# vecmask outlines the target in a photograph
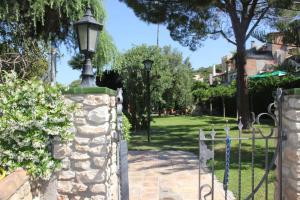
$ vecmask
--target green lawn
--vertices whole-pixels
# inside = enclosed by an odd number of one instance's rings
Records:
[[[198,136],[200,128],[208,133],[211,129],[213,125],[217,133],[216,137],[225,137],[224,125],[227,123],[222,117],[200,116],[198,117],[184,116],[170,117],[154,117],[151,127],[151,143],[147,142],[146,132],[132,133],[132,137],[129,146],[129,150],[178,150],[189,151],[198,154]],[[251,190],[251,159],[252,145],[251,140],[242,142],[242,199],[245,199]],[[237,196],[238,186],[238,141],[232,141],[229,189]],[[255,146],[256,153],[255,162],[255,185],[259,182],[264,173],[265,157],[265,140],[257,140]],[[225,162],[224,161],[225,153],[224,142],[219,142],[215,144],[215,169],[216,175],[221,182],[223,179]],[[228,118],[228,124],[231,130],[230,134],[232,138],[238,136],[238,129],[236,124],[236,120],[232,118]],[[268,199],[273,199],[274,185],[274,175],[273,170],[269,176],[268,191],[269,196]],[[263,185],[256,195],[255,199],[265,199],[265,183]],[[270,140],[269,147],[271,147],[269,155],[269,160],[271,160],[274,150],[274,142]],[[260,126],[264,132],[269,131],[269,125]],[[244,133],[242,137],[251,137],[251,134]]]

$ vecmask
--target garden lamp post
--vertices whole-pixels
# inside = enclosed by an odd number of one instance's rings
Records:
[[[297,44],[299,47],[300,43],[300,25],[295,28],[295,29],[297,36],[297,40],[298,44]]]
[[[90,7],[87,7],[86,12],[82,19],[74,23],[74,26],[77,34],[80,53],[84,54],[85,58],[85,63],[83,67],[81,76],[82,80],[81,83],[81,87],[91,87],[95,86],[95,79],[92,66],[91,59],[96,50],[96,46],[99,32],[103,29],[103,25],[99,23],[93,18],[92,13]]]
[[[147,77],[147,130],[148,142],[150,142],[151,141],[150,136],[150,129],[151,113],[151,102],[150,85],[150,74],[153,62],[152,60],[148,59],[147,59],[143,61],[143,62]]]

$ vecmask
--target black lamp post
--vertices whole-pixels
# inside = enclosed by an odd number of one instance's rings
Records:
[[[297,36],[297,43],[299,44],[297,44],[299,47],[300,43],[300,25],[295,28],[295,29]]]
[[[96,46],[99,32],[103,29],[103,25],[99,23],[93,18],[92,13],[90,7],[87,7],[86,13],[85,14],[82,19],[74,23],[74,26],[77,34],[80,52],[81,53],[85,55],[85,65],[83,66],[82,73],[81,77],[82,75],[81,87],[91,87],[95,86],[95,79],[92,67],[91,59],[93,54],[96,50]]]
[[[152,141],[151,140],[150,135],[150,129],[151,113],[151,102],[150,85],[150,74],[153,62],[152,60],[148,59],[147,59],[143,61],[144,66],[147,76],[147,130],[148,142]]]

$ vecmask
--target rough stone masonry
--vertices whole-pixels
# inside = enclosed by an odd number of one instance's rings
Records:
[[[65,95],[65,103],[75,103],[79,109],[71,117],[74,125],[72,129],[75,135],[74,142],[67,144],[62,144],[58,142],[55,144],[53,150],[55,158],[62,159],[62,169],[57,174],[57,185],[58,199],[65,200],[71,199],[94,200],[113,200],[117,199],[118,191],[117,164],[117,158],[116,154],[117,150],[116,131],[116,100],[115,96],[110,96],[106,94],[75,94],[70,95]]]
[[[283,153],[282,168],[282,177],[283,195],[284,199],[291,200],[296,200],[300,199],[300,95],[288,95],[284,97],[282,108],[282,126],[287,138],[283,145],[283,150],[282,155]],[[279,199],[279,184],[277,179],[276,187],[275,200]],[[278,168],[277,170],[277,177],[278,175]]]

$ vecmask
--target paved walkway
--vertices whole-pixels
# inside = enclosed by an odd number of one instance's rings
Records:
[[[190,152],[178,151],[130,151],[128,156],[129,166],[129,182],[130,200],[198,200],[198,160],[196,156]],[[215,181],[215,200],[224,200],[224,191],[220,182]],[[211,174],[207,173],[203,173],[201,180],[201,184],[211,184]],[[234,199],[233,196],[229,191],[228,200]]]

